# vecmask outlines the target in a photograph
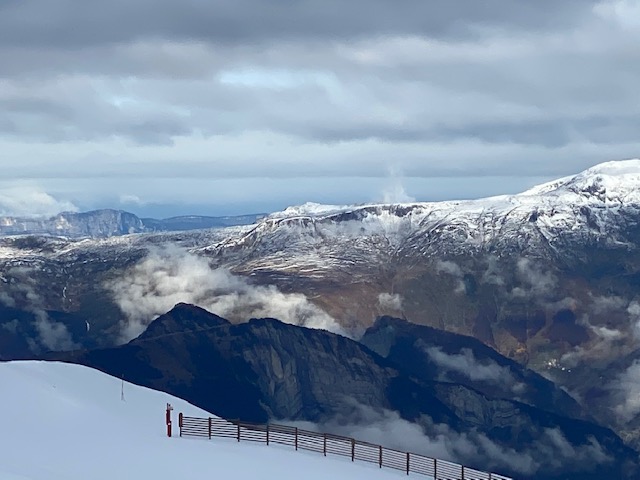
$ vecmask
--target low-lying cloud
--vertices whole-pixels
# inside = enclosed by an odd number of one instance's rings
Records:
[[[525,385],[520,382],[518,382],[508,367],[501,366],[490,360],[479,361],[475,356],[472,350],[465,348],[461,349],[459,353],[453,354],[449,354],[443,351],[441,347],[426,347],[425,351],[432,361],[445,371],[452,371],[467,377],[471,380],[478,381],[491,382],[500,385],[508,386],[516,393],[521,392]]]
[[[591,302],[588,307],[589,314],[582,314],[577,322],[591,331],[593,337],[587,345],[580,345],[561,356],[561,363],[564,367],[572,368],[589,359],[595,358],[599,359],[617,357],[636,348],[640,333],[640,303],[616,295],[610,296],[590,295]]]
[[[622,422],[628,422],[640,413],[640,360],[636,360],[623,372],[614,380],[610,386],[613,392],[613,400],[614,410]]]
[[[146,257],[121,277],[106,284],[117,304],[126,317],[126,321],[121,325],[120,340],[126,342],[138,336],[154,318],[170,310],[179,302],[194,304],[223,317],[243,321],[257,317],[273,317],[287,323],[343,333],[341,327],[331,316],[309,301],[305,295],[297,293],[284,293],[274,286],[253,285],[243,278],[235,275],[224,269],[212,268],[206,259],[190,253],[177,247],[151,249]]]
[[[521,285],[511,290],[511,295],[517,298],[524,298],[528,297],[539,298],[543,298],[551,296],[555,293],[558,282],[557,277],[550,272],[544,271],[531,260],[527,258],[522,258],[517,261],[516,268],[516,276]]]
[[[65,325],[50,318],[45,308],[45,303],[44,299],[37,290],[33,276],[33,272],[25,268],[14,268],[9,271],[7,276],[12,278],[11,282],[4,283],[6,290],[0,293],[0,302],[6,306],[20,308],[32,314],[34,318],[33,325],[37,334],[37,343],[31,342],[31,348],[36,354],[43,348],[53,351],[62,351],[71,350],[78,347]],[[13,324],[13,329],[17,329],[17,324]]]
[[[558,428],[546,428],[533,432],[534,440],[524,449],[520,450],[499,444],[477,430],[472,430],[462,433],[454,430],[446,424],[435,424],[427,418],[422,418],[422,426],[402,419],[397,412],[388,410],[377,410],[367,406],[352,404],[350,409],[328,421],[321,424],[306,422],[288,422],[299,427],[314,431],[323,431],[354,438],[402,451],[408,451],[427,456],[467,465],[482,466],[482,470],[502,471],[506,469],[524,475],[534,475],[539,472],[551,473],[575,471],[588,471],[595,466],[608,463],[612,460],[595,438],[589,437],[586,443],[579,445],[573,445]]]
[[[435,265],[436,271],[439,274],[446,274],[454,277],[455,283],[455,287],[454,289],[455,293],[461,294],[465,292],[464,273],[461,267],[457,263],[450,261],[438,260]]]
[[[385,293],[378,294],[378,305],[380,309],[383,313],[388,312],[401,312],[403,308],[403,300],[400,294]]]

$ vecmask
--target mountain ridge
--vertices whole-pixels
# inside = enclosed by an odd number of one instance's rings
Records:
[[[162,232],[172,232],[226,227],[253,224],[265,214],[256,214],[232,216],[209,216],[189,215],[172,217],[164,219],[142,218],[130,212],[114,209],[100,209],[83,212],[62,212],[56,215],[48,217],[20,217],[4,216],[0,217],[0,236],[29,235],[43,235],[72,238],[76,239],[89,238],[99,239],[125,235]]]
[[[580,419],[575,419],[500,395],[492,396],[486,391],[451,381],[444,382],[413,370],[410,375],[401,364],[381,356],[366,346],[347,338],[327,331],[286,324],[272,318],[254,318],[245,323],[234,325],[207,311],[187,304],[179,304],[150,324],[148,328],[160,333],[141,336],[120,347],[55,354],[47,357],[90,366],[141,385],[166,391],[218,415],[263,423],[270,420],[308,421],[321,423],[360,417],[363,411],[380,412],[397,412],[401,419],[419,425],[432,435],[445,428],[451,437],[468,436],[480,445],[484,442],[536,456],[536,471],[502,465],[502,469],[521,478],[551,479],[558,480],[571,471],[586,479],[624,468],[604,460],[608,456],[631,468],[633,453],[610,430]],[[569,458],[561,468],[544,466],[538,457],[539,442],[547,442],[547,435],[557,435],[578,451],[598,444],[604,455],[587,469]],[[393,319],[397,326],[405,321]]]

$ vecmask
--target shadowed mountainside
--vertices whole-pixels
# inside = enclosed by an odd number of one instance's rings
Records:
[[[180,304],[150,324],[147,331],[129,343],[120,347],[51,355],[53,358],[88,365],[136,383],[169,392],[223,417],[263,422],[273,419],[301,420],[319,423],[356,417],[362,408],[380,412],[394,411],[403,419],[420,425],[427,434],[435,436],[444,429],[457,443],[461,439],[485,444],[528,458],[532,465],[522,469],[488,457],[482,465],[473,456],[459,459],[485,469],[491,462],[519,478],[565,479],[568,472],[579,473],[582,479],[597,479],[606,473],[623,476],[636,471],[635,454],[611,431],[583,420],[575,419],[519,401],[516,394],[508,398],[506,389],[493,398],[481,380],[442,381],[438,372],[421,372],[379,355],[364,345],[337,334],[282,323],[273,319],[252,319],[248,323],[233,325],[222,318],[190,305]],[[455,340],[469,350],[479,362],[493,361],[505,368],[509,361],[495,352],[483,351],[465,337],[456,336]],[[514,368],[512,374],[523,385],[519,391],[555,391],[544,380]],[[569,445],[575,454],[555,465],[546,461],[549,441]],[[560,397],[540,402],[550,409],[567,409],[572,399]],[[575,460],[591,451],[601,453],[581,462]],[[399,320],[383,319],[378,325],[401,324]],[[430,345],[444,349],[435,335]],[[446,334],[442,339],[449,342],[454,334]],[[364,337],[373,340],[375,331]]]

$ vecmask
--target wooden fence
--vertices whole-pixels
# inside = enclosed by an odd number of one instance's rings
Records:
[[[291,446],[298,450],[306,450],[328,455],[338,455],[361,461],[377,464],[380,468],[384,467],[403,471],[408,475],[412,473],[428,476],[436,480],[514,480],[509,477],[477,470],[454,463],[407,452],[403,452],[347,437],[304,430],[289,426],[273,424],[255,424],[212,417],[208,418],[189,417],[179,413],[180,436],[192,436],[208,438],[219,437],[269,444],[278,444]]]

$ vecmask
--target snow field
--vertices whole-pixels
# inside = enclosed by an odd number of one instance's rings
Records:
[[[206,412],[170,395],[124,382],[124,401],[121,400],[121,380],[83,366],[51,362],[27,361],[0,363],[0,406],[2,413],[0,436],[0,480],[137,480],[142,479],[165,480],[182,478],[199,479],[311,479],[350,479],[357,480],[407,478],[402,472],[380,469],[375,465],[350,461],[340,457],[325,457],[312,452],[293,451],[289,447],[237,442],[227,439],[187,439],[178,437],[177,412],[192,416],[210,416]],[[166,403],[172,403],[174,438],[167,438],[164,421]]]

